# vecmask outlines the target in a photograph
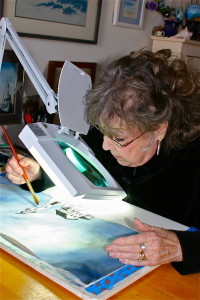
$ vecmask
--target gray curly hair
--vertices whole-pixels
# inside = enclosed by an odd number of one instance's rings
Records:
[[[117,116],[124,121],[129,129],[136,128],[141,132],[147,131],[152,132],[156,130],[164,122],[168,122],[168,128],[162,144],[166,152],[172,149],[178,149],[184,147],[187,143],[200,136],[200,72],[190,69],[184,60],[176,57],[171,57],[171,50],[167,49],[163,49],[155,53],[151,51],[145,50],[134,52],[115,61],[102,72],[92,89],[87,94],[85,98],[85,103],[86,107],[85,112],[86,119],[89,123],[97,125],[101,128],[101,123],[105,127],[109,127],[110,122]]]

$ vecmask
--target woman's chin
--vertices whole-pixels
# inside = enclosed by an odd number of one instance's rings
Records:
[[[128,167],[130,166],[130,162],[125,161],[124,159],[118,158],[117,161],[120,165]]]

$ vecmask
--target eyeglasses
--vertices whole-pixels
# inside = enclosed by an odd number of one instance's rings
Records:
[[[138,136],[127,143],[123,145],[111,137],[107,135],[103,132],[102,131],[98,126],[93,124],[93,126],[105,136],[106,136],[112,140],[118,147],[123,148],[127,147],[129,145],[133,142],[138,139],[146,133],[148,131],[146,131],[142,133]]]

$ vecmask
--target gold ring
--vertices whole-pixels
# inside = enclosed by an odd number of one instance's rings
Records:
[[[145,252],[142,250],[139,254],[139,256],[137,260],[140,261],[148,260],[147,259],[145,255]]]

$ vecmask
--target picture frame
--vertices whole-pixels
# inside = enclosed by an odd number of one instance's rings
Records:
[[[41,0],[6,0],[4,3],[4,17],[9,18],[18,34],[21,36],[48,39],[68,41],[93,44],[97,44],[99,24],[102,0],[87,0],[83,1],[79,0],[73,1],[65,1],[65,3],[58,0],[49,1],[50,5]]]
[[[113,24],[117,26],[127,27],[132,28],[138,29],[142,29],[143,23],[144,15],[146,0],[115,0],[114,12],[113,17]]]
[[[62,68],[64,64],[64,61],[49,61],[48,68],[47,81],[52,89],[53,89],[56,94],[58,89],[58,84],[61,71]],[[96,74],[97,64],[98,63],[90,62],[73,62],[72,60],[72,63],[85,72],[91,76],[92,85],[94,83]]]
[[[4,0],[0,0],[0,18],[4,17],[3,16],[4,2]]]
[[[0,75],[0,124],[22,124],[22,110],[23,92],[24,74],[24,70],[22,66],[14,52],[15,51],[9,50],[5,50],[4,53],[1,70]]]

